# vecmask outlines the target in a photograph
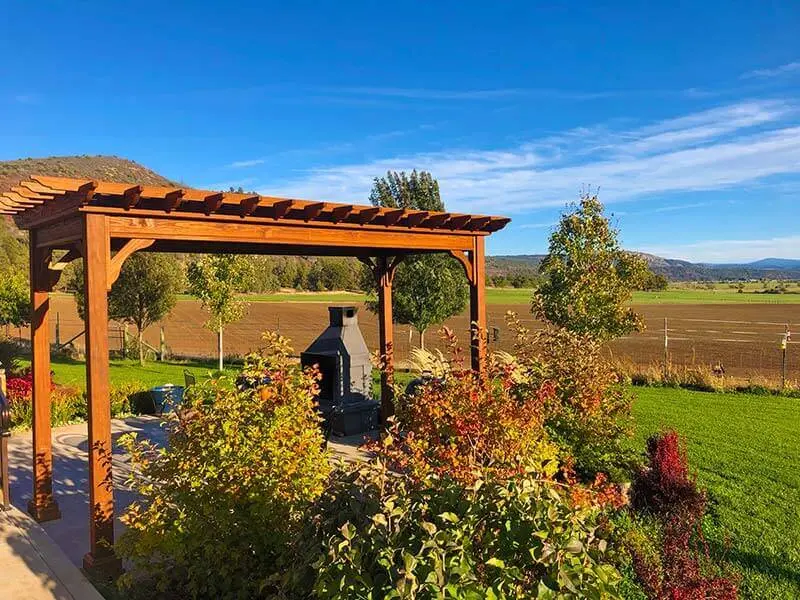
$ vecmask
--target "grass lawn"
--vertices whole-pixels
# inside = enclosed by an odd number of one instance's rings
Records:
[[[192,372],[199,378],[211,371],[216,371],[216,361],[202,362],[198,361],[184,362],[161,362],[149,361],[142,367],[134,360],[110,360],[109,377],[112,386],[130,383],[140,383],[144,389],[168,383],[179,385],[184,385],[184,369]],[[86,384],[86,376],[85,363],[61,357],[53,357],[51,366],[56,383],[84,389]]]
[[[800,598],[800,400],[739,394],[704,393],[673,389],[636,388],[637,399],[633,406],[640,448],[650,434],[666,427],[674,428],[686,438],[690,466],[698,471],[698,482],[708,490],[714,526],[709,537],[714,546],[721,543],[727,533],[732,544],[726,558],[743,574],[741,596],[745,598]]]

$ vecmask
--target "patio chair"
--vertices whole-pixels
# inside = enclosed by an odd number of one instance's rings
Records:
[[[196,384],[196,376],[187,369],[184,369],[183,375],[184,373],[185,387],[188,388]]]

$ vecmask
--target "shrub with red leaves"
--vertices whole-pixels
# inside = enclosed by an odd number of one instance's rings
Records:
[[[704,515],[706,501],[705,494],[697,489],[695,477],[690,476],[685,450],[676,431],[667,431],[653,436],[647,441],[648,466],[640,472],[633,482],[631,502],[634,508],[650,512],[658,516],[669,517],[684,514],[696,523]]]
[[[706,507],[706,494],[697,489],[695,477],[690,476],[685,450],[676,431],[668,431],[649,438],[647,445],[649,465],[639,473],[632,486],[632,505],[634,509],[651,513],[662,522],[662,542],[657,556],[649,556],[638,547],[629,547],[636,576],[649,598],[657,600],[734,600],[738,593],[738,577],[725,573],[712,562],[703,534],[702,521]]]
[[[7,395],[10,401],[18,401],[30,398],[32,391],[32,387],[33,383],[32,378],[32,374],[29,372],[22,376],[8,378],[6,383]]]

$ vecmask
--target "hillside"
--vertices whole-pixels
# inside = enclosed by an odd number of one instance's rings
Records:
[[[662,275],[671,281],[715,281],[763,279],[800,279],[800,260],[773,258],[764,259],[750,263],[740,264],[716,264],[696,263],[675,259],[669,259],[649,254],[641,253],[654,273]],[[487,257],[487,273],[491,275],[507,275],[515,273],[535,274],[544,255],[506,255]]]
[[[30,158],[8,161],[0,161],[0,189],[6,190],[23,179],[35,174],[40,175],[68,177],[140,183],[150,185],[172,185],[174,182],[133,161],[113,156],[66,156],[62,157]]]

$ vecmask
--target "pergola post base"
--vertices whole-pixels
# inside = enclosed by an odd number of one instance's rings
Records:
[[[60,519],[62,515],[57,503],[54,499],[48,504],[41,506],[37,506],[33,500],[28,502],[27,508],[28,512],[37,522],[41,523]]]
[[[83,570],[93,579],[107,580],[118,578],[124,571],[121,560],[110,551],[99,556],[96,556],[90,552],[83,556]]]

